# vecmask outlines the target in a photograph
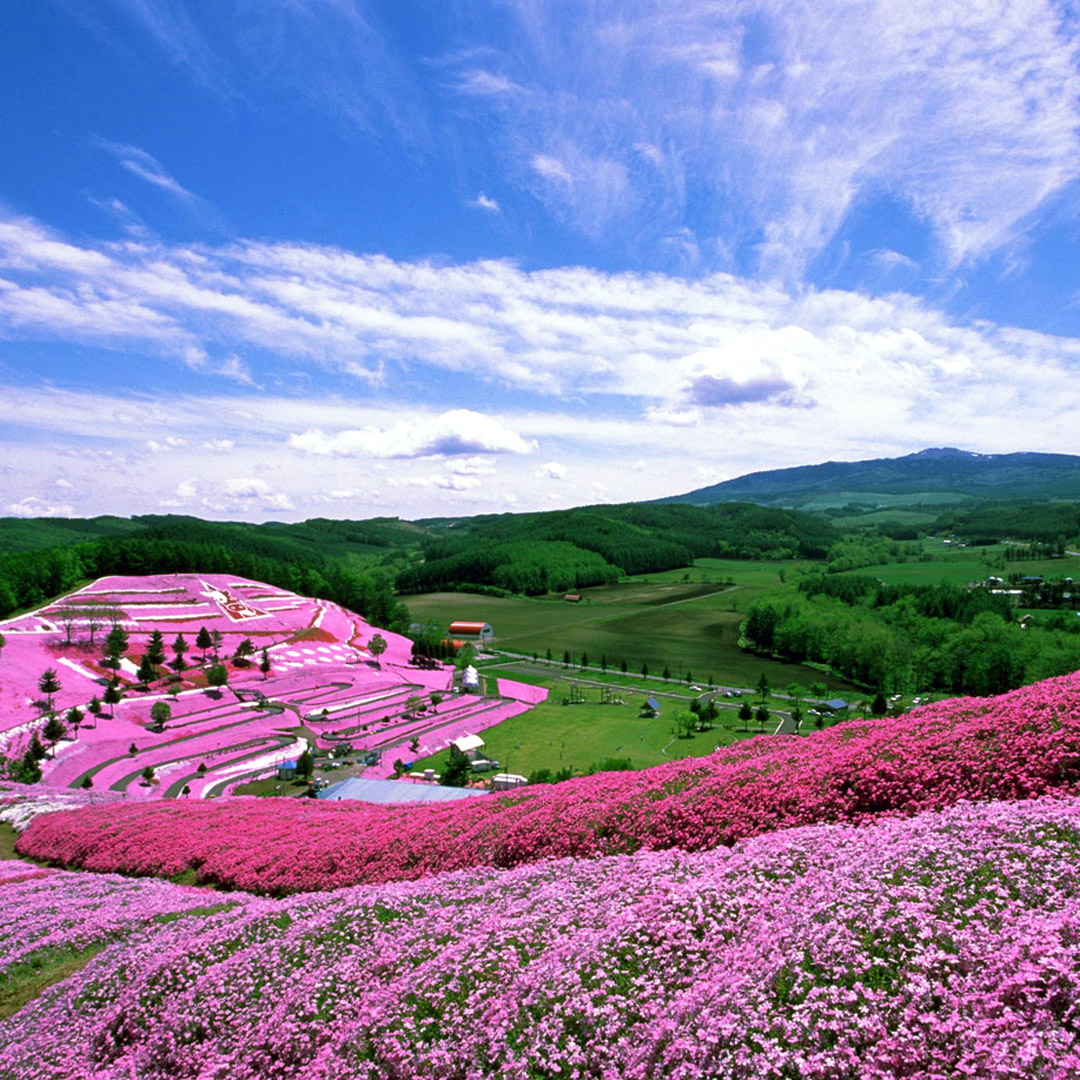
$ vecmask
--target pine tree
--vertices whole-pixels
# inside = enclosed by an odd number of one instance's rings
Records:
[[[116,623],[112,627],[107,636],[105,644],[105,656],[103,663],[114,669],[119,668],[121,659],[128,649],[129,636],[120,624]]]
[[[205,662],[207,652],[211,647],[213,643],[213,639],[208,629],[203,625],[199,630],[196,640],[196,647],[202,652],[202,660]]]
[[[162,635],[159,630],[154,630],[151,634],[149,642],[146,649],[146,655],[149,659],[150,663],[156,666],[164,664],[166,659],[166,654],[165,647]]]
[[[262,674],[264,679],[268,677],[272,669],[272,664],[265,646],[261,652],[261,656],[259,665],[259,669]]]
[[[184,670],[186,666],[184,655],[188,650],[189,646],[182,634],[178,634],[173,643],[172,648],[175,655],[175,659],[173,665],[176,671],[180,672]]]
[[[114,718],[115,714],[115,705],[120,703],[123,699],[123,693],[120,686],[119,680],[114,677],[107,686],[103,696],[103,702],[110,707],[110,718]]]
[[[68,732],[64,721],[54,714],[49,717],[42,731],[43,736],[49,743],[55,755],[55,746]]]
[[[137,678],[140,684],[145,685],[155,680],[157,675],[154,665],[151,661],[148,652],[142,656],[137,673]]]
[[[52,668],[47,668],[41,676],[38,683],[38,687],[41,692],[47,695],[47,711],[51,712],[53,709],[53,695],[59,692],[61,687],[56,670]]]

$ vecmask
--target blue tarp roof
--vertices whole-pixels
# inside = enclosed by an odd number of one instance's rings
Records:
[[[293,760],[283,762],[278,765],[278,770],[298,770],[298,761]]]
[[[335,801],[352,800],[383,804],[422,802],[445,802],[489,794],[483,790],[439,786],[435,784],[353,777],[336,783],[318,793],[318,798]]]
[[[657,712],[660,712],[660,702],[654,697],[650,697],[645,701],[646,706]]]
[[[849,707],[847,702],[842,699],[833,699],[825,702],[824,704],[833,711],[838,711]]]

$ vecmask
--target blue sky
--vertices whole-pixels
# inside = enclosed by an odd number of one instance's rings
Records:
[[[180,512],[249,520],[473,513],[660,497],[761,468],[899,454],[939,444],[986,452],[1076,450],[1080,409],[1078,8],[1072,3],[683,0],[427,0],[15,0],[0,7],[0,400],[0,515]]]

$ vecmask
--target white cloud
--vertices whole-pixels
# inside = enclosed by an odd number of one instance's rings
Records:
[[[565,184],[569,185],[573,183],[573,176],[565,164],[557,158],[546,154],[535,154],[532,159],[532,167],[537,173],[546,178],[560,181]]]
[[[670,235],[694,215],[724,223],[725,246],[760,243],[759,260],[765,270],[796,277],[857,206],[885,192],[931,226],[949,263],[977,258],[1012,242],[1031,213],[1073,181],[1080,166],[1080,87],[1067,6],[1046,0],[1021,3],[920,0],[901,6],[890,0],[686,0],[674,6],[664,0],[626,0],[619,4],[576,4],[573,34],[567,34],[560,5],[516,4],[518,48],[507,55],[502,79],[527,83],[530,94],[495,96],[489,118],[503,137],[506,152],[520,161],[520,184],[588,234],[624,238],[632,247]]]
[[[567,474],[567,468],[560,463],[552,461],[540,466],[535,475],[539,478],[554,480],[563,480]]]
[[[16,502],[7,505],[7,512],[13,516],[22,518],[43,517],[70,517],[75,516],[75,510],[71,504],[52,503],[33,496],[28,496]]]
[[[496,419],[470,410],[456,409],[422,420],[399,421],[387,428],[373,427],[341,430],[329,435],[317,428],[289,436],[288,443],[292,448],[315,455],[352,457],[409,458],[503,453],[520,454],[531,452],[534,446]]]
[[[201,444],[202,449],[208,450],[217,453],[228,453],[234,448],[235,444],[233,440],[218,438],[207,440]]]
[[[481,209],[493,213],[501,213],[501,208],[498,202],[481,191],[475,199],[471,200],[468,205],[474,208]]]

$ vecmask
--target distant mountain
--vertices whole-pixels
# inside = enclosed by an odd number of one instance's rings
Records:
[[[706,505],[734,501],[749,501],[763,505],[799,507],[829,493],[859,501],[861,496],[911,496],[911,503],[919,502],[921,495],[938,504],[949,501],[942,496],[954,495],[958,502],[966,498],[995,499],[1080,499],[1080,456],[1039,453],[980,454],[947,447],[927,449],[901,457],[849,462],[833,462],[753,473],[655,502]]]

